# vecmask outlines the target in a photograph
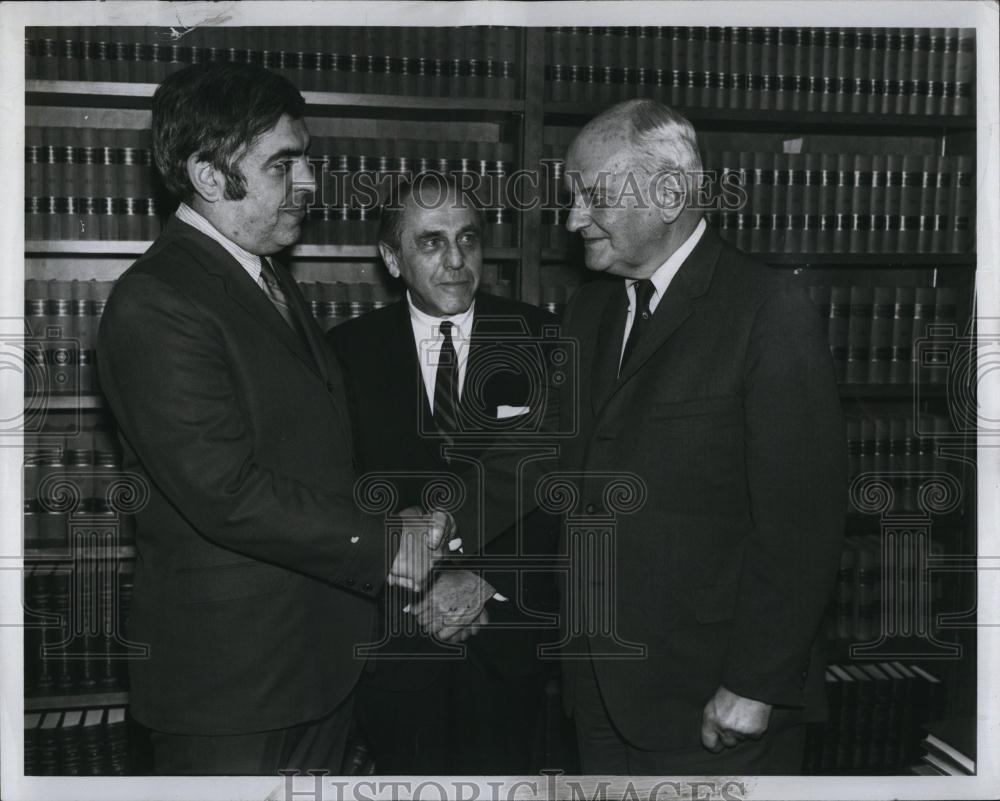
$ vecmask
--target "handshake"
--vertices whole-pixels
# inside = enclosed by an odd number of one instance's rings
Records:
[[[409,507],[401,512],[403,527],[398,551],[389,573],[388,584],[422,594],[420,599],[410,604],[402,610],[415,616],[425,631],[443,641],[461,642],[477,632],[489,621],[485,603],[494,593],[493,588],[476,574],[466,570],[448,571],[427,587],[434,567],[446,553],[457,551],[462,547],[462,540],[456,537],[457,527],[450,513],[438,511],[426,514],[418,507]]]

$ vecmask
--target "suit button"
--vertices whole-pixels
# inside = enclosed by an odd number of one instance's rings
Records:
[[[363,586],[363,590],[368,591],[372,590],[372,584],[370,583],[365,583]]]
[[[588,514],[594,514],[597,510],[596,505],[590,502],[585,508],[585,512]]]

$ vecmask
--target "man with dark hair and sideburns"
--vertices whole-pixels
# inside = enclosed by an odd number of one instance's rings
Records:
[[[454,522],[445,514],[424,515],[415,506],[401,511],[400,547],[390,552],[384,519],[360,512],[354,503],[355,459],[341,371],[288,271],[270,256],[296,242],[305,211],[298,193],[311,188],[308,180],[289,181],[289,172],[306,171],[309,142],[303,97],[288,80],[253,64],[200,64],[168,76],[153,95],[152,124],[156,166],[181,205],[152,246],[119,280],[102,317],[98,346],[102,390],[117,421],[127,469],[141,475],[148,487],[148,503],[137,514],[134,596],[128,638],[148,646],[148,658],[130,662],[132,716],[150,730],[156,774],[273,774],[280,769],[339,771],[360,667],[353,648],[371,639],[376,596],[387,583],[419,591],[450,540]]]

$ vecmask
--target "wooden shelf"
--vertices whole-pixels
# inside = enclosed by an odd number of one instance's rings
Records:
[[[754,258],[765,263],[774,265],[861,266],[925,266],[932,267],[955,266],[976,266],[976,254],[942,253],[772,253],[763,252],[749,254]]]
[[[381,110],[483,115],[504,115],[523,112],[524,101],[516,99],[440,96],[395,95],[384,94],[302,91],[309,115],[328,111],[353,110],[353,115],[358,116],[357,111],[363,108],[366,112]],[[73,105],[90,103],[102,107],[148,108],[157,84],[138,83],[41,80],[25,81],[26,105]]]
[[[929,267],[976,266],[976,254],[934,253],[794,253],[750,252],[749,256],[761,262],[772,265],[803,266],[842,266],[846,267],[867,266],[924,266]],[[543,250],[541,257],[542,262],[564,262],[572,255],[566,250]]]
[[[126,706],[129,702],[129,696],[127,691],[113,691],[115,692],[97,693],[64,694],[51,696],[24,696],[24,708],[26,712],[37,711],[92,708],[116,706]]]
[[[748,122],[755,130],[774,129],[820,128],[831,132],[837,129],[863,129],[869,133],[880,128],[892,129],[897,134],[939,132],[943,129],[954,130],[975,130],[976,116],[895,114],[824,111],[773,110],[691,107],[671,104],[668,97],[660,97],[683,114],[697,127],[708,129],[746,128]],[[571,122],[587,120],[619,101],[603,102],[544,102],[544,113],[548,122],[553,120]]]
[[[963,266],[974,267],[976,263],[976,253],[780,253],[758,252],[746,254],[753,258],[766,264],[808,267],[809,266],[822,267],[888,267],[901,266],[924,267],[950,267]],[[570,258],[572,245],[565,250],[542,250],[542,262],[565,261]]]
[[[102,409],[107,407],[103,396],[95,394],[86,394],[82,395],[70,394],[68,395],[49,395],[38,398],[26,398],[25,402],[30,408],[37,409],[43,405],[49,411],[71,411],[87,409]]]
[[[73,561],[75,557],[72,550],[63,545],[61,546],[35,547],[28,547],[24,549],[23,560],[35,563],[39,562],[62,563]],[[114,559],[132,559],[136,557],[135,545],[121,545],[114,550]]]
[[[867,383],[862,384],[840,383],[838,389],[840,397],[850,399],[875,399],[896,400],[911,399],[915,397],[918,392],[921,397],[929,397],[942,398],[946,396],[946,383],[924,383],[918,387],[913,384]]]
[[[117,240],[110,241],[88,240],[30,240],[25,243],[25,252],[27,256],[40,255],[112,255],[137,257],[146,252],[153,242],[147,241]],[[360,244],[301,244],[293,247],[289,252],[292,258],[311,259],[315,258],[344,259],[379,259],[377,246]],[[521,249],[516,247],[486,247],[483,252],[484,259],[507,260],[516,260],[521,258]]]

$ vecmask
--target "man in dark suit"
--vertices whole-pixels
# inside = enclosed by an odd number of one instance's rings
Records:
[[[464,558],[438,576],[425,599],[419,602],[390,593],[384,597],[383,642],[373,655],[358,692],[358,719],[372,743],[379,774],[527,774],[543,702],[544,671],[535,651],[551,622],[538,614],[555,606],[549,573],[518,569],[518,556],[552,554],[558,529],[553,518],[528,512],[534,507],[533,484],[552,452],[545,433],[556,413],[547,384],[546,345],[557,333],[556,318],[530,305],[477,292],[482,270],[483,215],[449,177],[430,175],[404,187],[382,210],[379,248],[390,273],[407,287],[404,300],[334,328],[328,333],[346,369],[362,470],[390,475],[402,506],[417,502],[432,476],[458,481],[464,502],[453,511],[465,543]],[[488,621],[488,625],[459,652],[452,645]]]
[[[578,475],[579,513],[597,522],[617,504],[601,496],[606,475],[632,473],[644,502],[617,515],[614,531],[616,562],[605,562],[582,595],[585,615],[608,596],[614,599],[615,636],[574,638],[564,672],[564,700],[575,719],[583,769],[586,773],[643,774],[795,773],[800,769],[805,720],[823,710],[823,663],[816,646],[841,547],[846,491],[845,439],[831,362],[818,317],[804,294],[707,231],[689,190],[701,168],[694,129],[681,115],[653,100],[634,100],[610,108],[585,126],[568,151],[565,176],[574,199],[567,226],[583,238],[587,268],[609,276],[584,286],[573,298],[564,317],[564,336],[579,340],[580,432],[562,452],[562,468]]]
[[[267,257],[296,241],[304,213],[286,172],[303,169],[309,140],[302,96],[287,80],[257,66],[212,64],[189,67],[167,78],[154,94],[152,118],[156,162],[166,184],[183,202],[152,247],[119,280],[103,314],[98,345],[102,389],[118,424],[127,467],[144,477],[149,500],[137,516],[134,596],[128,637],[149,647],[148,659],[130,663],[130,704],[133,717],[150,728],[157,774],[272,774],[281,767],[338,770],[351,711],[351,694],[362,666],[352,649],[371,638],[376,597],[387,580],[419,588],[444,544],[444,518],[406,520],[398,553],[388,553],[383,519],[359,512],[354,503],[355,457],[341,371],[286,269]]]

